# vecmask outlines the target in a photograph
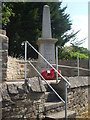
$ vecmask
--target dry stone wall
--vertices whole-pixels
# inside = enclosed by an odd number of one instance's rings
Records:
[[[24,78],[25,70],[25,66],[23,62],[24,62],[24,60],[20,60],[15,58],[9,57],[8,56],[8,60],[7,73],[7,79],[10,80],[24,79],[25,77]]]
[[[19,59],[13,58],[9,56],[8,58],[7,69],[7,79],[10,80],[24,79],[25,77],[25,66],[24,61],[23,59]],[[61,67],[59,67],[59,68],[64,76],[70,77],[73,76],[77,76],[78,72],[77,69],[73,69]],[[30,77],[38,76],[37,72],[32,68],[33,67],[29,65],[31,64],[27,64],[27,78],[32,78]],[[77,61],[73,60],[70,61],[70,60],[66,61],[59,61],[59,64],[62,65],[73,66],[73,67],[77,66]],[[87,61],[85,60],[81,60],[80,63],[80,67],[82,67],[88,69],[88,59]],[[87,71],[80,70],[80,76],[88,76],[89,74],[89,72]],[[38,61],[34,60],[32,61],[31,61],[34,66],[38,69]]]
[[[79,87],[71,89],[68,93],[68,110],[72,110],[75,111],[77,116],[78,116],[82,113],[85,112],[86,108],[88,108],[88,87]]]
[[[88,91],[90,87],[88,84],[88,77],[69,77],[68,79],[71,84],[71,86],[72,87],[68,88],[68,109],[73,110],[75,111],[77,116],[78,116],[82,113],[85,112],[86,108],[88,108],[88,96],[89,98],[88,93],[90,91]]]
[[[7,73],[7,79],[10,80],[19,80],[17,79],[21,80],[19,79],[25,79],[25,67],[24,60],[22,59],[17,59],[9,56],[8,59]],[[36,71],[31,67],[33,66],[30,66],[29,62],[27,65],[27,78],[29,78],[37,76],[37,75]],[[37,69],[37,61],[35,61],[31,63],[34,65]]]
[[[1,93],[2,97],[2,116],[3,120],[12,119],[30,119],[34,118],[36,119],[44,117],[45,109],[44,110],[45,96],[45,92],[46,90],[43,84],[37,84],[43,81],[39,81],[38,83],[38,80],[35,76],[34,78],[28,79],[27,79],[26,83],[22,82],[5,82],[2,87]],[[82,113],[83,113],[85,109],[88,105],[88,85],[80,84],[78,85],[80,86],[72,86],[70,90],[70,88],[68,88],[68,110],[72,110],[75,111],[77,116],[78,116]],[[61,110],[65,110],[65,106],[57,107],[57,109],[53,112]],[[51,112],[52,114],[52,111]]]
[[[2,120],[19,119],[24,120],[31,119],[35,119],[35,120],[43,117],[44,105],[44,96],[45,88],[42,83],[42,86],[38,84],[37,85],[38,80],[37,78],[33,78],[33,80],[32,79],[28,80],[27,81],[26,83],[22,82],[7,82],[2,85],[1,96],[2,94]],[[34,88],[38,88],[39,89],[34,89]],[[31,83],[32,80],[33,82]]]
[[[88,94],[88,86],[79,87],[81,86],[78,87],[69,89],[68,92],[68,100],[67,109],[73,111],[75,111],[77,117],[80,117],[81,114],[85,112],[86,112],[86,109],[88,112],[88,106],[89,108],[88,101],[89,103]],[[48,111],[50,112],[46,111],[49,113],[51,113],[49,112],[53,113],[57,111],[65,110],[65,106],[60,106],[62,107],[58,107],[53,111]]]
[[[63,75],[69,77],[73,76],[72,77],[74,76],[78,76],[78,69],[70,68],[63,67],[59,67],[59,68],[62,72]],[[72,67],[77,67],[77,60],[65,60],[63,61],[59,60],[59,65],[71,66]],[[79,67],[87,69],[89,69],[89,61],[87,60],[80,60],[79,63]],[[89,72],[84,70],[79,70],[79,75],[82,76],[89,76]]]
[[[88,86],[88,77],[67,77],[66,79],[70,82],[71,86],[69,88],[69,85],[67,90],[68,92],[67,97],[68,95],[68,110],[70,110],[75,111],[77,116],[78,116],[86,110],[87,107],[88,109],[89,96],[89,92],[88,94],[90,86],[89,84]],[[52,84],[52,86],[64,100],[65,98],[65,83],[62,79],[59,83],[59,84],[56,85]],[[65,109],[65,105],[62,109],[64,110]]]

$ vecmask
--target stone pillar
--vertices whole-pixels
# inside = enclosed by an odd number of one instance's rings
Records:
[[[0,30],[0,83],[1,83],[6,80],[7,80],[7,67],[8,53],[8,37],[6,36],[6,32],[4,30]]]
[[[52,64],[55,64],[55,44],[57,40],[58,39],[52,38],[51,28],[50,13],[50,9],[48,5],[45,5],[43,9],[43,14],[42,29],[42,38],[39,38],[37,42],[39,48],[39,52]],[[39,68],[39,71],[42,72],[42,70],[49,68],[48,67],[47,63],[39,56],[38,55],[38,60],[39,66],[38,64]]]

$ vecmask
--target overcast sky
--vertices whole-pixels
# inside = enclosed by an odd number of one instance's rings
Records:
[[[62,0],[62,7],[67,6],[66,13],[70,14],[70,21],[71,19],[73,26],[72,24],[72,28],[75,32],[79,30],[81,31],[77,34],[77,36],[78,40],[82,40],[82,39],[86,38],[86,40],[82,45],[83,47],[88,48],[88,4],[89,0]]]

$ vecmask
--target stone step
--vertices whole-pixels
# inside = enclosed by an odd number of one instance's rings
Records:
[[[52,87],[52,84],[57,85],[60,81],[59,79],[57,84],[56,81],[57,80],[46,80]],[[42,81],[47,91],[48,92],[52,92],[51,88],[49,87],[45,81]]]
[[[45,107],[44,106],[45,113],[43,114],[48,115],[49,115],[49,114],[61,111],[64,109],[65,109],[65,104],[62,102],[48,102],[44,103]]]
[[[18,83],[24,84],[25,83],[25,79],[19,79],[17,80],[7,80],[6,83],[9,84],[20,84]]]
[[[54,92],[45,92],[45,101],[48,102],[56,102],[54,101],[59,102],[61,101],[56,95]]]
[[[65,110],[63,110],[63,111],[55,113],[48,115],[46,115],[45,120],[47,119],[48,120],[48,119],[59,120],[63,119],[64,120],[65,116]],[[76,116],[76,115],[75,111],[72,111],[68,110],[67,113],[67,117],[69,118],[73,118],[71,119],[75,120]]]
[[[55,79],[53,80],[45,80],[50,84],[57,84]],[[43,81],[44,85],[45,84],[47,83]],[[58,80],[58,84],[60,81],[61,80]]]

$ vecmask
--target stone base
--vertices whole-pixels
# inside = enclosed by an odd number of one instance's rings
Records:
[[[39,47],[39,51],[41,54],[45,59],[52,64],[55,64],[55,44],[57,41],[57,39],[52,38],[42,39],[44,38],[39,38],[37,42],[37,43]],[[44,59],[40,56],[38,56],[38,63],[40,73],[41,71],[46,69],[47,67],[48,69],[48,65],[45,61],[45,60],[42,60]]]

